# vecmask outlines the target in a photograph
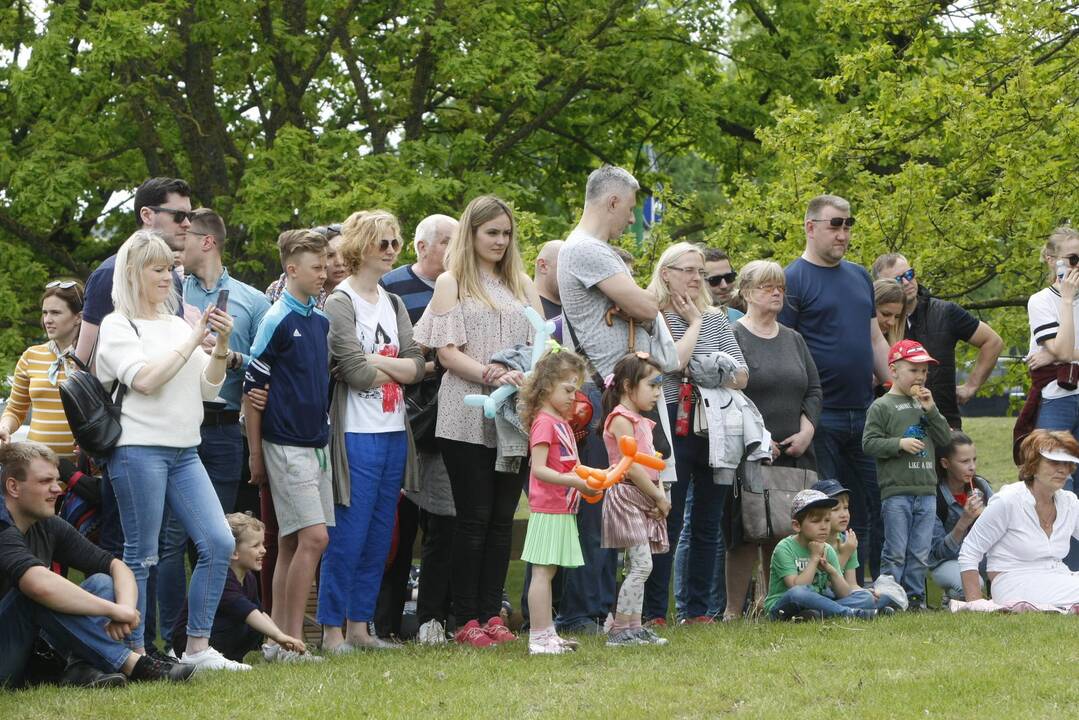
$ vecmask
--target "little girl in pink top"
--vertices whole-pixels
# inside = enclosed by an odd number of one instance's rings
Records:
[[[625,548],[625,574],[607,644],[613,647],[646,644],[667,644],[666,640],[640,625],[645,584],[652,570],[651,554],[667,552],[669,548],[666,521],[671,506],[659,481],[658,471],[634,463],[628,469],[622,481],[608,490],[603,503],[602,547]],[[663,378],[658,364],[644,352],[625,355],[615,366],[613,376],[604,393],[603,402],[607,416],[603,430],[603,438],[612,466],[622,459],[617,440],[622,436],[635,437],[639,452],[653,454],[652,433],[654,422],[641,414],[654,409],[661,394]]]

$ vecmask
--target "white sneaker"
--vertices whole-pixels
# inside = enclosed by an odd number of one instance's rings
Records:
[[[280,649],[276,654],[274,662],[287,664],[319,663],[324,661],[323,657],[314,655],[308,652],[303,654],[298,652],[284,649]]]
[[[551,654],[564,654],[572,652],[572,649],[563,643],[559,637],[555,633],[551,632],[529,640],[528,651],[530,655]]]
[[[441,645],[447,642],[445,630],[442,624],[437,619],[432,619],[420,626],[417,636],[418,642],[423,645]]]
[[[211,646],[204,650],[193,654],[185,652],[182,657],[181,662],[188,665],[196,666],[196,671],[209,670],[248,671],[252,669],[250,665],[233,661],[225,657],[218,651]]]

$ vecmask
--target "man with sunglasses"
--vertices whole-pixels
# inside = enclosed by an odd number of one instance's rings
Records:
[[[728,255],[722,250],[715,248],[704,248],[704,268],[709,291],[713,301],[713,305],[722,308],[731,322],[741,318],[745,313],[730,306],[735,294],[735,283],[737,274],[732,265]]]
[[[159,232],[173,251],[182,250],[191,221],[191,189],[183,179],[164,177],[155,177],[147,180],[138,187],[134,196],[135,225],[137,229],[148,228]],[[83,317],[75,353],[83,362],[91,363],[96,348],[100,325],[106,315],[113,312],[112,291],[116,254],[105,259],[90,275],[85,285]],[[103,468],[101,485],[102,497],[99,545],[115,557],[122,558],[124,538],[116,502],[106,468]],[[156,637],[156,614],[148,611],[145,620],[147,638]],[[182,293],[180,277],[174,272],[173,277],[178,298]],[[165,659],[149,641],[146,650],[159,659]],[[177,312],[182,318],[182,303],[178,304]],[[151,584],[156,581],[156,571],[151,574]]]
[[[256,331],[270,305],[264,293],[232,277],[223,263],[222,254],[228,236],[223,219],[210,208],[201,208],[192,212],[181,252],[181,262],[186,274],[183,284],[183,301],[201,314],[218,301],[222,291],[228,291],[225,309],[233,319],[233,328],[226,357],[226,377],[217,402],[205,404],[198,454],[210,478],[225,513],[234,512],[246,457],[239,419],[243,381]],[[187,585],[184,559],[188,537],[180,521],[166,509],[159,551],[157,594],[160,632],[167,651],[171,647],[172,629],[184,606]]]
[[[875,578],[879,573],[883,531],[880,494],[874,460],[862,450],[862,437],[868,409],[873,400],[874,375],[881,380],[889,377],[887,364],[888,346],[877,323],[872,282],[864,267],[842,259],[849,248],[854,220],[848,200],[832,195],[820,195],[809,201],[804,219],[806,243],[804,254],[786,267],[786,304],[778,318],[781,323],[801,333],[817,366],[823,391],[823,407],[813,441],[820,478],[837,480],[851,491],[851,526],[859,538],[859,583],[863,567],[868,567]]]
[[[971,399],[990,375],[1003,348],[1003,340],[987,323],[982,322],[957,304],[932,297],[927,289],[919,285],[915,270],[904,256],[898,253],[888,253],[878,257],[871,266],[874,279],[891,279],[900,284],[904,291],[907,324],[905,338],[919,342],[940,364],[930,367],[927,384],[938,407],[952,428],[960,429],[962,425],[959,407]],[[955,348],[958,341],[967,342],[978,349],[978,354],[967,381],[961,385],[956,386],[956,371]]]

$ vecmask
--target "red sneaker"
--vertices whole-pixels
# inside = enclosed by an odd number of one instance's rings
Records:
[[[483,648],[491,646],[494,642],[480,625],[477,620],[471,620],[458,630],[455,634],[455,640],[458,644],[467,645],[477,648]]]
[[[663,629],[668,627],[667,623],[666,618],[660,617],[650,619],[643,623],[644,627],[655,628],[659,628]]]
[[[499,644],[516,640],[516,636],[507,628],[499,617],[492,617],[483,629],[493,644]]]
[[[715,624],[715,618],[706,615],[704,616],[689,617],[684,619],[679,623],[682,625],[709,624]]]

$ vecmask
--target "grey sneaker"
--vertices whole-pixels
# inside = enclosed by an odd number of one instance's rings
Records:
[[[281,649],[280,646],[274,643],[265,643],[261,645],[261,653],[265,662],[274,662],[278,654]]]
[[[317,663],[323,662],[325,658],[309,653],[301,653],[281,648],[276,654],[274,662],[285,664],[294,664]]]
[[[610,647],[619,647],[634,646],[649,643],[639,636],[637,630],[626,628],[615,633],[609,636],[606,645]]]
[[[437,619],[432,619],[420,626],[417,635],[417,640],[420,645],[442,645],[447,643],[446,635],[444,627]]]
[[[662,645],[670,644],[668,640],[658,635],[650,628],[641,626],[635,630],[637,635],[645,644]]]

